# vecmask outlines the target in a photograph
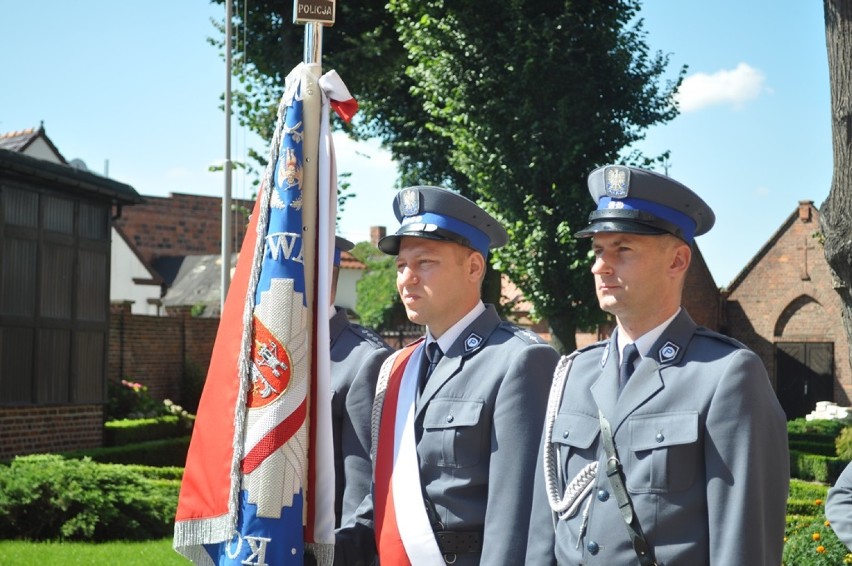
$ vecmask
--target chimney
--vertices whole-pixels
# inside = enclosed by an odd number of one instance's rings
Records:
[[[809,200],[799,200],[798,215],[799,220],[805,223],[808,223],[812,221],[812,211],[813,201]]]
[[[379,241],[386,236],[386,227],[382,226],[371,226],[370,229],[370,241],[373,246],[377,247]]]

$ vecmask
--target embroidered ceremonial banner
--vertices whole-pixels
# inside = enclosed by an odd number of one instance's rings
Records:
[[[329,95],[345,102],[352,99],[335,72],[318,79],[319,66],[301,64],[288,75],[271,146],[269,162],[222,315],[189,450],[177,509],[174,548],[199,565],[302,565],[306,546],[320,565],[332,565],[334,542],[334,472],[331,428],[328,329],[336,199],[336,174],[328,120]]]

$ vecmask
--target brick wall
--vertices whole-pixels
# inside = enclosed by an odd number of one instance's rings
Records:
[[[101,446],[103,414],[101,405],[76,405],[70,406],[28,407],[0,408],[0,459],[9,459],[16,455],[77,450]]]
[[[697,324],[718,331],[721,323],[720,317],[721,305],[720,293],[706,264],[702,255],[697,247],[693,246],[692,260],[685,281],[682,302],[684,308]]]
[[[167,197],[145,197],[146,203],[123,208],[121,217],[115,222],[122,230],[140,253],[145,261],[150,263],[155,257],[212,254],[221,253],[221,198],[174,193]],[[233,213],[233,251],[239,251],[248,221],[248,217],[239,210]],[[253,201],[235,199],[231,202],[236,207],[250,212],[254,205]]]
[[[172,316],[160,317],[131,314],[127,303],[113,305],[110,321],[110,338],[108,358],[108,378],[116,380],[125,379],[142,383],[153,397],[160,399],[170,399],[180,404],[180,384],[187,361],[206,375],[218,325],[219,319],[194,317],[189,315],[189,309],[181,309],[168,312]]]
[[[172,316],[160,317],[130,314],[130,303],[119,303],[111,306],[108,364],[108,378],[115,380],[126,379],[143,383],[153,397],[159,399],[169,398],[180,404],[180,384],[187,361],[205,376],[218,326],[219,319],[190,317],[188,309],[170,312]],[[0,459],[8,459],[15,455],[65,451],[98,447],[102,445],[103,409],[101,405],[64,405],[60,406],[36,406],[0,407]]]
[[[831,276],[821,245],[813,236],[819,229],[818,212],[811,201],[801,201],[797,209],[731,286],[725,306],[726,313],[726,333],[745,343],[761,357],[774,384],[776,385],[775,344],[779,342],[834,342],[835,402],[841,405],[849,405],[852,398],[852,375],[850,371],[846,336],[841,323],[840,300],[833,288]]]

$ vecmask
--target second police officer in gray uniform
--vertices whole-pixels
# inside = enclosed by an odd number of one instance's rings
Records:
[[[370,458],[370,431],[371,413],[377,377],[382,363],[393,351],[378,334],[360,325],[350,322],[345,309],[336,307],[330,321],[330,339],[332,399],[332,422],[336,484],[335,497],[335,517],[338,542],[335,553],[335,563],[350,566],[367,566],[373,563],[375,556],[371,506],[369,498],[372,476],[372,466]],[[340,268],[340,254],[353,248],[353,244],[344,238],[336,237],[331,297],[335,300]]]
[[[699,196],[671,178],[633,167],[605,166],[590,173],[588,187],[597,207],[578,237],[591,237],[595,258],[592,272],[601,309],[616,316],[617,328],[609,340],[590,346],[562,359],[555,373],[538,465],[526,565],[625,565],[636,564],[754,566],[781,564],[789,474],[786,421],[760,358],[739,342],[695,324],[681,304],[684,281],[691,257],[693,237],[707,232],[715,222],[714,213]]]
[[[387,566],[453,563],[459,565],[517,565],[523,563],[531,502],[531,483],[548,390],[558,354],[535,334],[500,320],[494,306],[482,304],[480,293],[489,250],[503,245],[509,237],[503,227],[480,207],[460,195],[434,187],[411,187],[398,192],[393,209],[402,224],[396,233],[379,241],[381,251],[397,256],[397,288],[410,321],[427,326],[426,338],[389,357],[380,374],[374,415],[374,434],[378,437],[374,490],[376,531],[380,564]]]

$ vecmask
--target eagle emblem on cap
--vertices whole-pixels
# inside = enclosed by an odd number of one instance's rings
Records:
[[[612,198],[623,198],[627,197],[629,191],[630,171],[627,167],[619,166],[611,166],[606,168],[604,176],[605,180],[605,191],[608,196]]]
[[[417,215],[420,211],[420,200],[418,191],[412,188],[405,189],[400,193],[399,202],[399,208],[402,215],[407,217]]]

